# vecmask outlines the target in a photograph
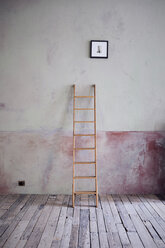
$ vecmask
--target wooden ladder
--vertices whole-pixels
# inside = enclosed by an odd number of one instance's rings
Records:
[[[98,195],[97,176],[97,165],[96,146],[96,87],[97,86],[93,85],[94,89],[94,95],[92,96],[76,96],[75,91],[75,85],[73,85],[74,89],[73,109],[73,174],[72,193],[72,200],[73,208],[75,205],[75,195],[84,194],[92,194],[96,195],[96,208],[98,205]],[[75,180],[77,180],[78,179],[94,179],[95,181],[95,191],[75,191]],[[75,165],[77,165],[78,164],[94,164],[95,166],[95,175],[93,176],[75,176]],[[75,161],[76,150],[77,151],[79,150],[93,150],[94,152],[95,161],[85,162],[79,162]],[[94,125],[94,134],[75,134],[75,124],[77,124],[78,123],[93,123]],[[75,111],[79,111],[80,110],[90,110],[94,111],[94,121],[76,121],[75,118]],[[94,147],[76,147],[76,141],[75,141],[77,136],[93,136],[94,138]],[[78,98],[93,98],[94,100],[94,108],[76,108],[75,105],[75,99]]]

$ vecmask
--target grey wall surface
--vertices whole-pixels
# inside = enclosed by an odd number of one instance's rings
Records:
[[[0,120],[0,130],[6,131],[48,128],[48,129],[61,128],[61,120],[66,113],[66,106],[71,93],[70,86],[74,83],[83,86],[91,84],[97,84],[97,106],[98,122],[97,129],[102,130],[120,130],[147,131],[164,130],[165,126],[165,99],[164,95],[165,89],[165,72],[164,68],[165,54],[165,34],[164,30],[165,18],[165,1],[159,0],[113,0],[100,0],[95,1],[91,0],[64,0],[46,0],[25,1],[14,0],[12,1],[0,1],[0,99],[1,103]],[[89,42],[93,39],[109,39],[109,58],[102,60],[89,58]],[[65,128],[72,129],[72,116],[71,111],[67,118]]]

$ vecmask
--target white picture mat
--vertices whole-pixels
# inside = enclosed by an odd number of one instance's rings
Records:
[[[107,42],[92,42],[92,56],[95,57],[107,57]],[[100,53],[97,52],[100,51]]]

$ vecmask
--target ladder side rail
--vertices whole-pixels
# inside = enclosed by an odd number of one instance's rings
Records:
[[[94,85],[94,131],[95,137],[94,135],[95,143],[95,178],[96,176],[95,182],[96,198],[96,208],[98,205],[98,192],[97,177],[97,144],[96,129],[96,85]]]
[[[74,179],[75,175],[75,134],[74,136],[75,132],[75,85],[72,87],[74,87],[74,91],[73,106],[73,172],[72,187],[72,202],[74,208],[75,205],[75,183]]]

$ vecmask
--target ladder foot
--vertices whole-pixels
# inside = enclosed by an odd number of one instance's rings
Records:
[[[98,193],[96,193],[96,207],[98,207]]]
[[[72,206],[74,209],[75,205],[75,196],[73,192],[72,197]]]

